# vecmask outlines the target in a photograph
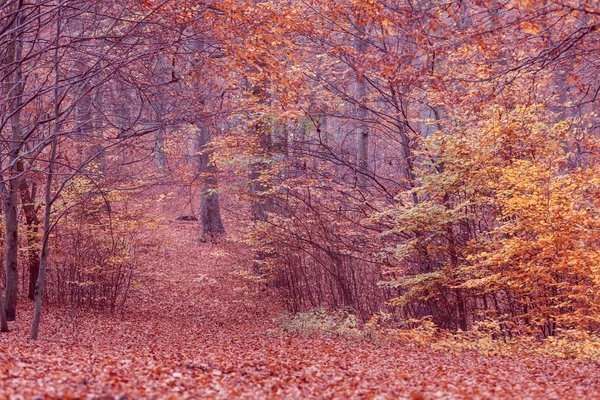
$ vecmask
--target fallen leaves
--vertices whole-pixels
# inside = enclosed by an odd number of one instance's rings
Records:
[[[491,357],[472,351],[456,353],[407,342],[376,343],[372,339],[332,336],[302,336],[283,333],[273,321],[281,311],[272,293],[257,290],[235,291],[235,287],[255,284],[229,272],[248,263],[245,252],[236,243],[225,243],[218,246],[194,243],[194,226],[168,225],[152,235],[161,235],[171,245],[168,267],[152,248],[148,252],[143,286],[135,291],[124,316],[77,314],[72,325],[65,323],[65,311],[54,308],[44,315],[42,339],[34,343],[27,339],[27,318],[11,325],[11,333],[0,336],[0,398],[77,399],[158,398],[162,399],[225,398],[310,398],[423,399],[520,398],[596,398],[600,390],[600,376],[596,363],[534,355]],[[214,280],[220,284],[206,288],[206,280]]]

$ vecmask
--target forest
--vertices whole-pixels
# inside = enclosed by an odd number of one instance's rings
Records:
[[[0,269],[0,399],[345,398],[385,399],[600,398],[600,3],[595,0],[119,0],[0,0],[0,251],[5,267]]]

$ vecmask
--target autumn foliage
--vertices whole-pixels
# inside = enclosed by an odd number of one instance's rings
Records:
[[[214,315],[194,324],[227,324],[239,314],[252,315],[244,330],[278,321],[279,334],[329,336],[445,348],[490,351],[502,341],[514,352],[543,344],[572,349],[561,352],[597,358],[600,323],[600,214],[599,57],[600,7],[592,2],[573,0],[368,0],[89,1],[9,0],[0,5],[0,129],[1,248],[4,259],[0,311],[2,332],[31,323],[30,339],[46,336],[45,311],[53,322],[63,313],[126,321],[141,303],[144,314],[185,320],[186,295],[197,300],[205,295],[221,305],[204,303]],[[207,385],[228,372],[191,363]],[[271,394],[296,395],[279,382]],[[181,322],[187,342],[194,330]],[[259,322],[262,307],[272,320]],[[233,384],[229,396],[244,392]],[[226,267],[222,254],[235,258]],[[218,291],[217,281],[232,286]],[[220,349],[228,335],[219,333]],[[203,312],[193,305],[187,314]],[[147,324],[133,317],[131,324]]]
[[[270,183],[262,195],[274,203],[268,221],[259,221],[250,240],[266,257],[265,270],[287,293],[291,308],[296,311],[319,306],[352,310],[365,321],[378,312],[392,312],[399,320],[431,316],[439,327],[466,330],[484,320],[501,324],[501,336],[532,334],[547,338],[561,329],[597,330],[598,176],[594,67],[597,52],[592,49],[598,24],[594,10],[574,4],[548,2],[544,8],[530,2],[429,4],[375,2],[355,3],[313,2],[302,11],[311,15],[311,26],[286,19],[280,27],[282,36],[294,35],[293,61],[288,66],[287,86],[281,88],[280,73],[263,72],[273,91],[251,115],[269,126],[275,142],[269,154],[270,168],[260,178]],[[277,2],[280,13],[291,18],[298,5]],[[257,54],[267,54],[272,47],[248,41]],[[256,5],[257,13],[276,5]],[[297,103],[287,103],[292,92]],[[296,71],[304,74],[298,84]]]

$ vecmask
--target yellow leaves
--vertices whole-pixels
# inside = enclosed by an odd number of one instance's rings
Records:
[[[391,34],[393,32],[393,28],[395,25],[393,22],[386,18],[383,18],[380,22],[382,27],[387,35]]]
[[[459,285],[460,288],[467,289],[480,289],[489,290],[503,284],[503,275],[499,273],[495,273],[482,278],[473,279],[469,279]]]
[[[542,30],[541,26],[539,24],[530,22],[529,21],[525,21],[520,24],[520,26],[521,30],[526,33],[533,35],[535,35],[539,34]]]
[[[421,186],[417,191],[420,198],[452,199],[455,205],[464,200],[465,209],[472,207],[475,212],[454,215],[455,219],[444,218],[444,213],[435,212],[436,201],[425,200],[410,213],[391,213],[398,224],[396,230],[415,228],[410,218],[426,221],[418,230],[421,241],[445,241],[453,237],[439,226],[450,226],[463,234],[462,221],[485,224],[480,234],[461,244],[454,243],[454,251],[459,255],[455,265],[448,261],[449,246],[412,246],[447,261],[439,261],[440,268],[446,268],[452,279],[439,282],[447,289],[459,288],[472,293],[494,293],[505,290],[522,299],[529,299],[524,314],[534,326],[541,327],[550,319],[583,327],[592,324],[590,316],[598,315],[596,304],[600,296],[600,267],[600,251],[597,244],[597,233],[600,229],[600,213],[596,199],[600,193],[598,172],[593,166],[586,169],[570,167],[575,156],[569,152],[568,143],[573,143],[575,133],[572,121],[553,122],[558,118],[548,112],[542,104],[513,104],[508,107],[497,104],[481,109],[476,117],[459,120],[465,130],[450,135],[446,132],[436,134],[427,139],[428,156],[438,160],[419,171]],[[395,299],[393,304],[404,305],[428,295],[421,281],[407,279],[414,287]],[[397,248],[403,260],[418,257],[418,253],[406,246]],[[404,280],[396,279],[395,284],[403,288]],[[434,165],[439,169],[432,173]]]
[[[516,6],[521,9],[526,10],[530,9],[537,4],[537,0],[516,0]]]
[[[590,187],[584,173],[578,169],[567,174],[560,174],[557,165],[547,165],[539,160],[514,160],[510,165],[501,170],[499,179],[494,186],[496,193],[495,204],[502,211],[497,232],[505,236],[493,251],[481,252],[477,263],[486,268],[507,270],[513,274],[511,288],[522,293],[536,293],[536,297],[554,288],[559,293],[550,297],[557,304],[544,312],[551,314],[559,313],[562,308],[579,307],[598,295],[595,283],[598,279],[598,272],[594,269],[600,253],[595,244],[596,239],[585,226],[598,226],[599,217],[598,210],[577,210],[574,205],[586,203]],[[467,281],[466,287],[489,284],[485,279]],[[572,315],[570,320],[584,323],[583,319]],[[582,281],[587,283],[579,285],[573,283]]]

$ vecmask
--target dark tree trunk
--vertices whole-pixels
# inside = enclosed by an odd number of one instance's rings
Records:
[[[223,234],[225,231],[222,222],[220,208],[218,191],[217,168],[212,158],[213,152],[211,145],[212,135],[209,126],[205,123],[199,123],[198,126],[200,132],[197,138],[197,143],[198,159],[201,188],[200,218],[202,229],[203,238],[212,240],[217,235]]]
[[[48,257],[48,242],[51,229],[51,223],[50,219],[53,201],[51,194],[52,180],[55,171],[55,167],[57,150],[57,142],[56,135],[58,131],[58,125],[55,121],[54,136],[51,146],[51,152],[48,173],[46,178],[45,193],[44,224],[40,258],[39,271],[35,286],[34,297],[35,304],[30,335],[31,339],[38,339],[40,320],[41,322],[43,288],[45,283],[46,270]],[[56,83],[55,84],[55,115],[58,115],[58,107]]]
[[[5,212],[5,228],[6,232],[5,251],[6,287],[6,296],[5,307],[6,317],[8,321],[14,321],[16,318],[16,308],[18,289],[18,228],[17,201],[18,179],[14,176],[17,174],[12,174],[11,178],[7,185],[4,204]]]
[[[18,204],[19,174],[17,167],[17,162],[22,143],[21,120],[22,97],[24,88],[24,83],[21,64],[22,58],[22,46],[19,31],[13,35],[10,51],[9,59],[16,66],[9,78],[9,98],[12,104],[11,127],[12,131],[9,152],[9,162],[8,169],[9,177],[4,195],[5,221],[6,237],[5,248],[6,294],[5,308],[7,321],[12,321],[16,320],[16,309],[18,289],[18,212],[17,208]],[[21,17],[16,17],[15,22],[18,28]],[[20,9],[15,11],[20,14]]]
[[[272,198],[265,194],[271,187],[268,180],[262,175],[267,172],[268,166],[268,160],[271,156],[272,144],[271,132],[260,121],[256,126],[256,132],[258,136],[258,143],[259,147],[258,152],[255,156],[256,160],[250,167],[249,177],[250,181],[251,207],[251,217],[253,222],[267,221],[267,213],[273,210]]]
[[[28,298],[34,300],[35,285],[39,271],[39,253],[37,248],[39,228],[38,207],[35,206],[35,183],[32,183],[30,190],[25,179],[21,179],[19,187],[19,193],[21,198],[22,208],[25,215],[27,229],[28,251],[29,282],[28,289]],[[18,163],[19,171],[23,171],[22,163]]]
[[[38,337],[42,311],[42,301],[43,289],[45,284],[46,270],[48,258],[48,246],[49,236],[52,228],[50,219],[53,203],[56,197],[53,198],[51,194],[53,176],[55,172],[58,141],[57,137],[60,130],[60,112],[59,89],[60,76],[58,65],[58,45],[61,32],[61,16],[59,7],[57,17],[55,43],[56,49],[54,55],[55,74],[54,85],[54,117],[55,117],[52,135],[49,163],[46,178],[44,194],[45,204],[43,218],[43,231],[40,255],[40,259],[38,276],[35,284],[34,299],[34,313],[30,333],[30,338],[36,340]]]
[[[5,311],[2,297],[2,293],[1,284],[0,286],[0,332],[9,332]]]
[[[268,213],[274,211],[274,205],[273,198],[267,193],[272,186],[270,179],[263,175],[268,172],[269,165],[268,162],[272,155],[272,139],[270,130],[262,122],[258,122],[256,126],[256,131],[258,142],[257,155],[253,155],[257,160],[250,165],[249,181],[249,191],[251,198],[250,210],[252,222],[255,224],[268,221]],[[257,272],[264,273],[263,266],[268,254],[262,249],[255,250],[253,269]]]

